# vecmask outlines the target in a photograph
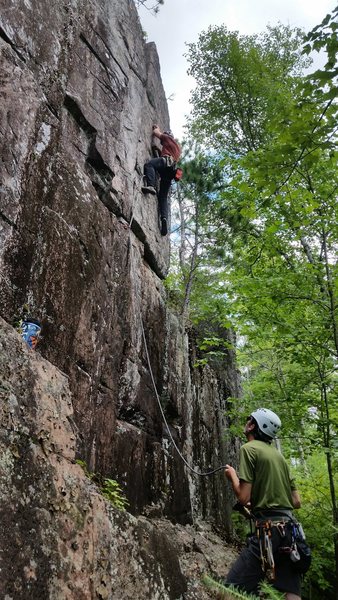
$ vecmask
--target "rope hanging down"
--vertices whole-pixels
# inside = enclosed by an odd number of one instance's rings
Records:
[[[189,465],[189,464],[182,454],[175,441],[172,435],[166,418],[162,407],[160,399],[155,382],[152,368],[149,354],[147,341],[146,339],[141,310],[139,310],[139,314],[142,334],[146,355],[149,370],[155,394],[162,417],[163,421],[165,425],[171,442],[181,459],[185,465],[194,475],[201,476],[209,476],[221,470],[225,470],[225,465],[220,466],[215,469],[205,472],[198,471]],[[132,263],[132,252],[131,229],[132,222],[134,217],[132,212],[131,218],[129,224],[130,257]]]
[[[156,385],[154,378],[150,360],[146,338],[141,313],[140,318],[142,334],[144,343],[148,366],[155,394],[160,410],[161,414],[167,430],[170,440],[181,459],[189,470],[194,474],[200,476],[208,476],[225,469],[225,465],[220,466],[213,470],[205,472],[198,471],[191,467],[182,454],[173,438],[162,407]]]

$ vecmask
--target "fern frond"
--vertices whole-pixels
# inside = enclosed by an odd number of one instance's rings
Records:
[[[259,600],[257,596],[240,591],[232,586],[226,587],[220,583],[214,580],[208,575],[203,575],[202,582],[210,589],[218,594],[218,600],[234,600],[232,599],[241,600]]]
[[[266,600],[284,600],[285,595],[277,590],[265,581],[260,584],[260,597],[239,590],[233,586],[225,586],[215,580],[206,574],[202,576],[202,582],[212,591],[217,592],[217,600],[258,600],[262,597]]]
[[[284,600],[285,596],[285,594],[283,594],[266,582],[262,582],[260,585],[260,591],[264,594],[264,598],[266,598],[266,600]]]

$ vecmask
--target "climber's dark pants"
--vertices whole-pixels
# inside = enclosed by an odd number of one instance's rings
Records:
[[[161,219],[164,218],[168,219],[168,196],[173,176],[173,169],[167,166],[165,158],[161,157],[149,160],[144,166],[144,174],[146,179],[147,185],[154,187],[156,190],[156,171],[160,177],[160,186],[158,196],[160,215]]]
[[[260,582],[264,579],[264,575],[260,555],[259,541],[255,534],[247,539],[247,547],[243,549],[240,555],[229,571],[225,585],[232,585],[248,593],[258,593],[258,587]],[[289,545],[292,543],[291,538],[281,538],[276,528],[273,528],[272,535],[272,546],[275,563],[275,571],[276,577],[273,586],[282,592],[288,592],[300,596],[301,592],[301,578],[299,574],[293,570],[292,562],[289,555],[280,553],[278,550],[280,545]]]

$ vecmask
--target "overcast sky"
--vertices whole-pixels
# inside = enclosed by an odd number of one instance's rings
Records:
[[[267,24],[274,25],[279,21],[285,25],[302,28],[308,31],[321,22],[327,13],[332,11],[338,0],[174,0],[164,0],[164,4],[155,18],[147,9],[140,9],[140,14],[142,25],[147,34],[147,39],[156,43],[161,65],[161,74],[167,98],[174,98],[168,101],[172,128],[176,137],[182,138],[185,116],[190,110],[189,102],[190,92],[194,84],[194,80],[186,75],[187,63],[183,55],[187,51],[186,43],[196,42],[200,32],[207,29],[211,25],[225,24],[229,30],[235,30],[245,35],[264,31]]]

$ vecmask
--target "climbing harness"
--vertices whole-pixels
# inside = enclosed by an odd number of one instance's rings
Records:
[[[166,167],[171,169],[172,173],[172,178],[175,182],[179,182],[182,178],[183,174],[183,170],[179,167],[177,167],[177,163],[176,162],[171,155],[164,155],[163,157],[166,163]]]
[[[164,155],[160,158],[163,158],[165,161],[167,169],[168,168],[176,168],[176,163],[171,155]]]
[[[162,417],[164,423],[170,440],[176,451],[183,462],[190,472],[198,476],[208,476],[212,475],[217,472],[225,469],[225,465],[221,465],[215,469],[205,472],[201,472],[191,467],[187,461],[182,454],[175,441],[170,430],[170,429],[163,410],[155,381],[151,364],[147,342],[144,327],[141,311],[139,311],[139,315],[141,327],[142,336],[150,375],[155,395]],[[129,224],[129,238],[131,251],[130,256],[130,260],[132,260],[132,246],[130,234],[131,232],[131,226],[133,222],[134,216],[133,217],[133,210],[132,213]]]
[[[275,579],[275,558],[277,554],[289,555],[293,570],[301,574],[306,573],[311,564],[311,551],[305,540],[304,532],[301,524],[293,519],[286,518],[286,520],[276,521],[269,519],[264,521],[260,520],[255,520],[255,535],[258,541],[259,553],[263,571],[268,581],[273,582]],[[254,518],[253,514],[250,518]]]
[[[250,520],[250,527],[251,533],[249,537],[249,546],[252,542],[252,551],[260,560],[263,571],[268,581],[273,582],[275,578],[276,561],[278,555],[287,555],[292,563],[291,567],[293,571],[302,574],[307,572],[311,564],[311,551],[305,540],[305,535],[301,523],[295,520],[290,509],[272,509],[254,513],[247,507],[243,507],[238,501],[233,507],[233,510],[240,512],[246,519]],[[253,523],[255,527],[253,533]]]

